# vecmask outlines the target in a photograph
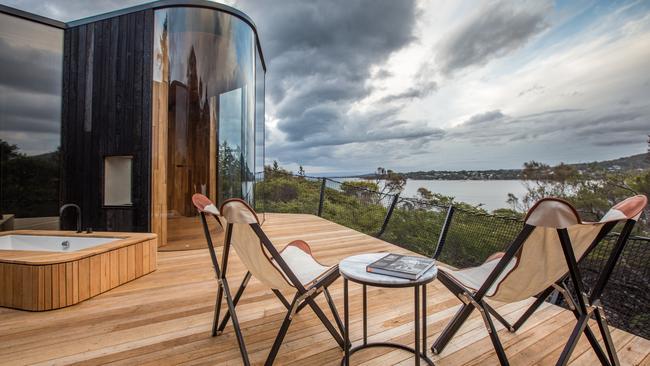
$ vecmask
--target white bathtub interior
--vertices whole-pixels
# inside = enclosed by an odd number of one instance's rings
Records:
[[[122,238],[100,237],[86,237],[64,236],[51,236],[29,235],[5,235],[0,237],[0,250],[42,251],[57,252],[69,252],[81,250],[116,241]]]

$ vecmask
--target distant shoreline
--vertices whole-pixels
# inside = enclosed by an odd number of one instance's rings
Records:
[[[513,178],[503,177],[485,178],[479,177],[457,178],[453,179],[453,178],[442,177],[432,178],[408,177],[407,175],[407,180],[435,181],[481,181],[488,180],[499,181],[524,180],[519,176]],[[367,179],[374,180],[376,177],[369,175],[359,175],[355,176],[345,176],[327,177],[330,179]],[[404,173],[405,175],[409,173]]]
[[[398,173],[410,180],[521,180],[522,169],[490,169],[488,170],[480,170],[437,171],[435,170]],[[580,172],[584,172],[588,173],[593,171],[602,170],[619,172],[650,169],[650,153],[642,153],[634,155],[606,161],[585,163],[566,164],[573,167]],[[331,177],[332,178],[349,178],[376,179],[376,173]]]

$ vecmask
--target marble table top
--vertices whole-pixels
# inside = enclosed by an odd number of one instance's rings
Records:
[[[348,257],[342,260],[339,264],[339,271],[343,277],[355,282],[359,282],[374,286],[399,287],[406,287],[425,284],[434,280],[437,275],[437,267],[435,265],[420,277],[416,280],[412,280],[368,272],[366,270],[367,265],[385,256],[390,253],[365,253]]]

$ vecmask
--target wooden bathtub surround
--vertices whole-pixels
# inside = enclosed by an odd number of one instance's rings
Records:
[[[51,310],[73,305],[147,274],[157,270],[157,235],[148,233],[97,232],[89,234],[66,231],[39,231],[19,230],[21,231],[2,232],[0,236],[5,235],[103,237],[120,238],[116,241],[81,250],[70,252],[60,252],[0,250],[0,306],[24,310],[37,311]]]

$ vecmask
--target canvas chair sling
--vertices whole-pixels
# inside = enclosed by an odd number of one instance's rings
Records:
[[[512,324],[502,316],[491,306],[487,302],[483,305],[493,316],[511,332],[516,332],[545,301],[555,290],[567,299],[568,306],[573,310],[575,305],[571,299],[565,281],[569,276],[568,272],[560,280],[548,287],[543,291],[536,295],[536,299],[516,321]],[[438,242],[433,258],[438,259],[441,254],[444,247],[447,235],[453,220],[455,209],[453,206],[449,206],[447,212],[445,220],[439,237]],[[583,259],[589,254],[606,235],[616,223],[609,223],[608,225],[593,241],[582,256]],[[441,281],[452,281],[452,279],[442,278]],[[445,273],[441,273],[441,277],[448,277]]]
[[[218,283],[218,287],[213,318],[212,333],[213,337],[219,335],[224,329],[232,314],[235,314],[233,322],[240,351],[247,362],[248,357],[242,335],[234,309],[242,295],[245,288],[251,276],[250,272],[246,273],[238,290],[234,298],[232,297],[226,274],[230,249],[230,233],[226,230],[222,254],[221,267],[219,263],[213,244],[209,226],[207,220],[207,216],[212,216],[215,220],[217,224],[217,231],[225,231],[225,218],[219,217],[220,213],[216,207],[208,198],[201,194],[195,194],[192,198],[193,203],[199,212],[210,256]],[[222,301],[225,296],[228,310],[220,324],[219,321]],[[288,303],[281,293],[274,291],[286,307],[290,307]]]
[[[496,258],[490,258],[481,266],[467,269],[457,270],[441,268],[438,279],[463,302],[462,307],[432,346],[433,353],[440,353],[475,308],[480,312],[501,363],[508,364],[507,358],[500,342],[490,314],[497,318],[511,331],[515,331],[535,310],[554,289],[560,289],[565,295],[578,322],[558,361],[560,365],[566,364],[583,331],[602,364],[619,364],[599,298],[637,220],[647,202],[646,196],[634,196],[616,205],[597,223],[582,223],[574,208],[568,203],[558,199],[542,199],[528,212],[523,229],[503,254]],[[578,262],[602,240],[619,222],[625,222],[606,264],[588,297],[583,287]],[[487,303],[487,299],[508,303],[519,301],[538,294],[537,299],[513,327]],[[595,315],[607,352],[606,356],[587,323],[591,314]],[[576,301],[562,282],[568,277],[572,280]]]
[[[300,239],[289,243],[282,251],[278,251],[265,234],[254,211],[244,200],[231,199],[224,202],[221,208],[222,218],[227,221],[223,264],[227,263],[227,256],[230,246],[234,247],[240,259],[248,270],[234,298],[231,297],[224,270],[220,271],[221,279],[215,309],[215,325],[218,320],[222,293],[226,296],[227,312],[216,330],[221,333],[231,317],[236,332],[244,365],[250,364],[235,309],[249,280],[253,276],[271,289],[287,308],[287,312],[265,364],[269,366],[273,363],[291,322],[296,313],[308,305],[313,310],[340,347],[343,347],[343,325],[327,287],[339,277],[338,266],[323,266],[312,257],[309,245]],[[335,328],[314,300],[321,292],[325,294],[326,299],[338,328]],[[287,301],[279,290],[292,290],[296,292],[291,302]]]
[[[212,216],[218,224],[218,229],[221,231],[225,230],[225,218],[219,216],[219,212],[215,205],[206,197],[200,194],[193,195],[193,202],[199,211],[211,258],[215,272],[219,285],[215,305],[212,332],[212,336],[216,336],[223,332],[230,318],[230,312],[227,311],[220,323],[218,322],[224,293],[224,285],[228,287],[226,275],[227,264],[230,251],[230,233],[226,232],[226,237],[224,241],[224,248],[222,252],[221,269],[213,246],[208,223],[207,222],[207,216]],[[252,275],[247,271],[234,297],[230,298],[230,290],[228,289],[226,297],[227,306],[232,301],[233,307],[236,307]],[[286,298],[276,289],[271,290],[288,310],[290,305]],[[299,312],[306,304],[302,304],[298,309]],[[239,332],[239,327],[237,326],[235,331]],[[332,300],[328,296],[328,302]]]

